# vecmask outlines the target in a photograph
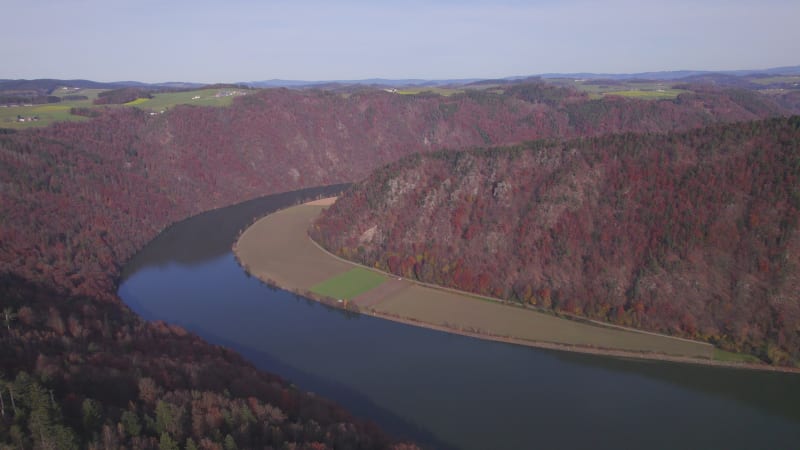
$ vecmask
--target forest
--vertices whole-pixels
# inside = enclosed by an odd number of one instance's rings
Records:
[[[345,449],[416,448],[394,442],[374,425],[358,420],[331,402],[302,391],[281,378],[257,370],[234,352],[206,343],[181,328],[160,322],[148,323],[120,305],[80,296],[69,296],[13,276],[0,277],[0,294],[4,299],[0,379],[0,447],[72,449],[95,448],[221,449],[250,448]]]
[[[679,134],[620,134],[574,140],[538,141],[513,147],[413,155],[375,171],[367,180],[355,185],[319,218],[310,235],[335,254],[406,277],[559,312],[710,342],[724,349],[752,354],[771,364],[795,366],[800,362],[800,227],[800,117],[784,118],[712,126]]]
[[[747,91],[697,87],[673,100],[646,101],[613,97],[596,100],[578,92],[534,82],[508,86],[502,93],[477,91],[445,97],[431,94],[398,95],[371,88],[345,95],[319,90],[268,89],[237,98],[229,108],[179,106],[157,116],[135,108],[96,108],[88,121],[56,123],[50,127],[20,131],[0,130],[0,299],[3,319],[0,370],[2,409],[0,444],[17,448],[170,448],[174,445],[202,448],[279,447],[287,443],[299,448],[386,448],[399,445],[370,426],[348,416],[326,402],[287,388],[286,382],[256,371],[238,356],[203,342],[177,326],[145,323],[128,310],[116,294],[121,267],[140,248],[167,226],[191,215],[273,193],[364,179],[372,170],[414,153],[487,147],[545,138],[598,136],[609,132],[648,133],[695,129],[715,123],[726,123],[792,115],[797,104]],[[792,196],[777,213],[755,207],[743,225],[750,246],[763,251],[764,260],[754,261],[758,283],[741,282],[741,303],[784,267],[779,250],[786,244],[772,230],[779,213],[789,221]],[[622,307],[621,319],[650,327],[649,315],[637,313],[638,303]],[[477,194],[459,226],[468,228],[486,206]],[[760,181],[777,156],[766,150],[752,158],[766,167],[748,176]],[[689,231],[672,228],[651,233],[651,240],[679,239]],[[573,251],[572,242],[551,237],[547,244],[561,252]],[[782,353],[796,336],[783,334],[770,341]],[[550,297],[555,305],[565,305],[571,297],[552,286]],[[639,293],[651,292],[648,272],[640,273]],[[708,230],[711,238],[741,231],[737,227]],[[619,234],[599,234],[596,239],[610,247]],[[542,298],[546,284],[532,278],[530,287]],[[696,330],[703,330],[702,314],[693,312]],[[777,178],[754,189],[776,190]],[[496,151],[474,150],[463,154],[473,158]],[[553,225],[584,228],[577,219]],[[497,283],[476,272],[480,285]],[[653,254],[656,267],[669,255]],[[652,174],[640,171],[638,181],[643,184]],[[628,166],[617,162],[621,180]],[[676,209],[673,214],[691,214],[692,209]],[[787,310],[784,320],[788,325],[793,310]],[[440,255],[441,249],[431,246],[427,251]],[[593,140],[573,141],[580,147]],[[506,188],[497,184],[498,196]],[[468,235],[482,232],[477,226]]]

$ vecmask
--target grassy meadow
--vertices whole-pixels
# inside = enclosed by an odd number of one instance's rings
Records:
[[[689,91],[674,88],[672,82],[642,80],[622,81],[611,80],[607,81],[599,80],[589,80],[566,78],[553,78],[544,80],[545,82],[564,87],[571,87],[581,92],[585,92],[593,99],[598,99],[608,95],[612,95],[645,100],[675,99],[678,95]]]
[[[330,278],[316,285],[311,287],[311,291],[319,295],[325,296],[337,299],[350,300],[359,295],[379,286],[388,279],[388,277],[373,271],[358,267]]]
[[[75,121],[88,120],[88,118],[69,114],[72,107],[92,107],[92,103],[99,93],[105,91],[101,89],[72,89],[56,88],[51,95],[62,98],[69,95],[79,95],[88,97],[88,100],[68,100],[56,103],[26,106],[14,106],[0,107],[0,128],[22,129],[46,126],[58,121]],[[19,122],[17,119],[19,115],[27,118],[38,117],[38,121]]]
[[[398,89],[396,93],[403,95],[415,95],[425,93],[430,93],[443,96],[450,96],[456,94],[463,93],[465,89],[458,89],[438,87],[422,86],[424,87],[407,87]]]
[[[689,91],[678,89],[659,89],[657,90],[629,90],[611,91],[600,94],[603,96],[611,96],[609,95],[648,100],[673,99],[679,95]]]
[[[72,107],[91,106],[91,101],[70,101],[61,103],[27,106],[5,107],[0,107],[0,128],[22,129],[38,127],[43,127],[59,121],[74,121],[89,120],[85,117],[72,115],[70,111]],[[17,120],[18,116],[29,117],[38,117],[38,121],[32,121],[20,122]]]
[[[791,84],[796,86],[800,86],[800,75],[780,75],[782,76],[760,77],[752,77],[748,80],[753,83],[761,85],[766,85],[780,83],[784,83]]]
[[[147,99],[141,98],[125,104],[125,106],[133,106],[147,110],[165,110],[181,104],[204,106],[222,107],[231,105],[235,97],[243,95],[248,91],[242,89],[224,88],[219,89],[205,89],[189,91],[154,94],[153,99]],[[239,94],[231,94],[235,92]]]
[[[72,89],[56,88],[51,95],[63,98],[72,95],[88,96],[88,100],[63,100],[59,103],[25,106],[16,106],[0,107],[0,128],[22,129],[47,126],[57,121],[76,121],[89,120],[85,117],[72,115],[69,111],[73,108],[136,107],[144,110],[160,112],[181,104],[186,104],[202,106],[223,107],[231,105],[235,97],[247,94],[247,90],[230,88],[219,88],[154,94],[152,99],[141,98],[122,105],[113,105],[97,106],[92,103],[104,89]],[[18,116],[29,118],[38,117],[36,121],[18,122]]]

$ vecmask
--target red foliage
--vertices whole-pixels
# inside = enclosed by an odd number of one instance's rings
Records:
[[[397,260],[416,256],[414,275],[421,280],[669,333],[705,339],[735,350],[751,352],[775,363],[790,363],[800,358],[800,285],[793,268],[800,266],[798,223],[800,211],[800,117],[711,127],[679,135],[620,135],[574,141],[541,143],[501,150],[442,153],[406,159],[377,171],[368,180],[356,185],[318,220],[311,234],[333,252],[360,247],[360,261],[397,272]],[[358,240],[365,229],[394,230],[389,237],[380,231],[372,241]]]
[[[316,423],[351,422],[343,411],[314,402],[270,375],[255,371],[238,357],[171,326],[141,323],[114,294],[120,268],[134,252],[170,224],[190,215],[267,194],[362,179],[377,167],[413,153],[562,136],[589,136],[611,131],[648,132],[695,128],[710,122],[727,122],[787,114],[788,109],[761,98],[728,91],[699,91],[671,101],[648,102],[620,99],[592,101],[577,93],[534,83],[510,87],[504,95],[473,91],[452,97],[395,95],[379,91],[358,92],[347,97],[320,91],[269,90],[241,97],[229,108],[178,107],[155,117],[133,108],[97,109],[95,119],[0,135],[0,299],[18,312],[11,344],[0,346],[0,368],[6,373],[32,371],[53,381],[77,418],[82,398],[94,397],[113,411],[102,428],[85,432],[111,438],[124,408],[152,418],[158,393],[175,408],[187,408],[185,435],[194,435],[201,448],[219,447],[219,443],[200,436],[220,411],[232,411],[253,396],[267,416],[299,421],[310,410]],[[753,343],[776,329],[779,348],[799,348],[791,327],[799,318],[793,302],[775,302],[748,320],[753,331],[745,337],[736,333],[742,307],[754,294],[763,296],[765,280],[781,280],[785,245],[796,245],[791,211],[796,211],[797,194],[787,196],[785,187],[798,185],[796,172],[774,173],[775,152],[748,153],[704,146],[700,135],[697,154],[671,152],[639,158],[636,138],[614,138],[620,153],[587,151],[591,141],[564,147],[552,148],[533,157],[542,171],[517,173],[505,180],[497,177],[518,163],[499,159],[500,167],[489,166],[478,152],[413,159],[381,170],[377,176],[398,181],[388,190],[396,194],[397,208],[385,208],[385,192],[356,188],[344,203],[353,212],[382,207],[387,223],[384,234],[394,242],[411,232],[410,247],[394,252],[391,264],[398,273],[443,283],[450,280],[492,295],[509,295],[518,283],[526,300],[547,306],[578,293],[563,283],[585,263],[594,276],[609,259],[613,268],[635,255],[636,268],[651,260],[665,265],[677,255],[701,265],[741,266],[751,278],[709,280],[734,293],[709,306],[710,313],[681,306],[671,311],[691,311],[681,329],[690,330],[693,316],[698,330]],[[578,280],[575,286],[608,295],[594,310],[627,312],[626,285],[645,303],[643,326],[658,327],[660,322],[648,320],[664,301],[647,289],[654,283],[645,272],[609,274]],[[453,253],[449,241],[424,242],[428,229],[416,228],[408,205],[424,205],[430,222],[454,233],[453,244],[465,233],[472,235],[468,253]],[[258,431],[227,430],[247,448],[277,447],[291,431],[284,422]],[[499,273],[499,246],[473,260],[473,251],[483,245],[501,245],[509,232],[513,237],[512,261],[529,277],[517,283],[511,272]],[[725,158],[724,168],[702,164],[686,179],[671,177],[661,166],[684,167],[693,158]],[[364,429],[331,425],[321,434],[346,448]],[[741,242],[733,255],[696,253],[696,242]],[[596,186],[579,178],[587,187],[576,197],[564,185],[578,174],[589,174],[608,183]],[[426,179],[414,180],[402,164],[432,162]],[[331,233],[348,233],[350,221],[331,214],[324,227]],[[119,436],[134,448],[157,446],[158,436]],[[576,206],[603,199],[608,215],[597,218]],[[425,182],[458,181],[430,199]],[[457,215],[430,215],[447,201],[464,210]],[[793,142],[795,132],[775,127],[777,142]],[[735,179],[744,189],[733,193],[705,186],[725,186]],[[597,237],[601,243],[585,256],[580,242]],[[194,391],[208,395],[200,412],[195,411]],[[469,194],[452,195],[458,182],[471,187]],[[767,314],[782,326],[759,327]],[[364,447],[386,443],[377,438],[360,440]],[[378,260],[376,248],[367,248],[363,258]],[[547,212],[536,207],[539,199],[555,206]],[[228,386],[233,399],[216,398]],[[777,199],[773,205],[754,200],[766,196]],[[307,443],[317,442],[319,432],[307,435]],[[774,233],[775,222],[780,222],[783,235]],[[618,213],[624,227],[612,225]],[[712,203],[731,207],[702,209]],[[755,220],[736,222],[745,213]],[[764,259],[748,260],[755,251]],[[623,246],[623,237],[637,237]],[[671,226],[682,218],[686,226]],[[566,197],[566,206],[554,202]]]

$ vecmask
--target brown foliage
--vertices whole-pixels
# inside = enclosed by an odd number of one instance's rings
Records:
[[[0,134],[0,299],[15,309],[18,319],[4,329],[0,366],[5,373],[32,372],[49,379],[69,417],[81,418],[80,403],[90,397],[105,405],[103,428],[84,430],[84,445],[98,435],[109,445],[124,441],[129,448],[156,448],[160,438],[145,419],[155,417],[152,391],[175,394],[174,406],[189,408],[184,430],[202,448],[220,447],[220,440],[205,435],[209,422],[220,427],[216,411],[230,411],[245,398],[255,397],[273,426],[227,429],[241,447],[283,442],[299,433],[287,422],[312,420],[323,428],[329,446],[379,447],[388,445],[380,433],[358,440],[354,436],[369,434],[340,409],[291,389],[275,377],[257,372],[239,357],[203,342],[179,328],[144,323],[123,306],[115,293],[120,268],[131,255],[168,225],[193,214],[267,194],[361,179],[375,168],[412,153],[560,136],[589,136],[611,131],[651,132],[694,128],[710,122],[726,122],[787,114],[789,106],[723,91],[702,91],[670,101],[648,102],[620,99],[592,101],[574,92],[531,83],[511,89],[504,95],[476,91],[450,97],[394,95],[378,91],[364,91],[345,97],[321,91],[268,90],[238,98],[230,108],[179,107],[155,117],[133,108],[103,108],[92,121],[55,124],[48,128]],[[514,193],[496,184],[492,198],[477,196],[451,224],[475,243],[492,222],[486,220],[496,200]],[[764,260],[752,263],[758,274],[772,274],[782,266],[769,232],[776,213],[755,207],[747,226],[765,238],[748,240],[745,248],[765,248]],[[398,253],[395,268],[406,276],[437,277],[445,254],[443,248],[418,246],[408,253]],[[461,282],[494,294],[510,292],[508,280],[493,277],[494,264],[470,265],[462,262],[454,266]],[[537,235],[538,252],[555,257],[574,247],[574,239],[563,241],[557,235]],[[232,394],[198,416],[187,399],[193,392],[219,394],[227,387]],[[554,230],[585,238],[587,216],[574,215],[569,223],[556,223]],[[525,216],[518,225],[496,224],[498,233],[516,230],[537,234],[536,217]],[[775,307],[775,322],[792,324],[795,309]],[[726,238],[746,231],[715,223],[711,229]],[[784,334],[769,354],[779,357],[794,335]],[[546,283],[538,275],[528,280],[529,292],[540,292]],[[610,250],[618,232],[600,231],[601,240]],[[120,90],[104,101],[127,101],[133,93]],[[382,200],[374,193],[360,197],[360,206]],[[122,413],[129,410],[138,417],[141,436],[131,415],[122,424]],[[529,299],[544,304],[551,299],[543,291]],[[760,181],[745,162],[737,170]],[[738,289],[746,300],[751,284],[745,282]],[[413,189],[415,203],[425,198],[419,189]],[[387,231],[396,238],[404,231],[399,226]],[[533,249],[526,249],[523,258],[529,265]],[[650,233],[656,243],[665,232]],[[611,311],[622,311],[623,305],[611,304]],[[314,426],[307,435],[319,438]],[[553,287],[553,305],[560,291]],[[650,172],[629,175],[649,178]],[[739,211],[722,212],[736,218]]]
[[[406,159],[381,169],[364,182],[353,186],[316,224],[311,234],[331,251],[407,276],[398,263],[405,258],[415,258],[414,275],[421,280],[663,332],[708,340],[733,350],[750,352],[779,365],[800,360],[800,282],[797,277],[800,209],[800,121],[799,117],[712,127],[678,135],[621,135],[461,153],[440,153]],[[375,227],[372,240],[363,240],[365,230]]]

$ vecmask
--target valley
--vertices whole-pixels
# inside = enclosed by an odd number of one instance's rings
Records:
[[[234,253],[247,272],[266,282],[307,297],[318,298],[330,305],[405,323],[487,339],[545,348],[640,358],[669,359],[669,354],[680,362],[695,359],[711,362],[714,347],[705,343],[621,329],[608,328],[546,314],[485,297],[480,297],[411,280],[406,280],[343,261],[317,247],[305,234],[323,207],[306,204],[271,214],[248,228],[235,244]]]
[[[690,84],[673,98],[643,100],[612,95],[600,96],[535,80],[503,82],[502,88],[396,93],[368,87],[340,89],[262,89],[210,101],[198,90],[169,94],[172,98],[123,87],[78,93],[88,99],[67,99],[36,107],[53,109],[12,114],[8,117],[39,115],[38,121],[3,124],[0,134],[0,289],[5,320],[0,351],[0,394],[7,401],[11,391],[36,393],[19,401],[26,419],[0,419],[0,439],[7,445],[85,448],[104,441],[129,448],[152,448],[178,441],[218,448],[232,441],[246,447],[304,443],[357,448],[415,448],[280,378],[260,371],[238,354],[212,344],[174,322],[147,322],[123,302],[118,293],[125,265],[152,240],[192,216],[261,197],[340,183],[362,182],[327,211],[350,207],[354,218],[381,204],[381,196],[368,195],[369,202],[352,203],[374,179],[430,161],[432,170],[459,158],[478,160],[504,153],[495,146],[515,146],[562,150],[563,144],[585,152],[593,144],[601,151],[585,160],[595,163],[608,146],[619,144],[635,154],[640,135],[654,142],[669,141],[673,133],[690,132],[700,154],[724,155],[727,150],[706,144],[724,142],[755,135],[747,151],[770,141],[759,134],[773,129],[779,148],[795,148],[790,116],[800,110],[791,92],[764,94],[750,90]],[[551,314],[570,313],[685,337],[698,337],[736,353],[747,352],[775,365],[791,366],[795,297],[782,293],[795,282],[781,252],[793,242],[794,197],[785,188],[795,166],[770,152],[754,153],[715,178],[711,169],[700,174],[725,185],[729,180],[751,183],[753,198],[777,200],[775,204],[751,202],[747,216],[727,216],[735,226],[715,225],[703,238],[730,240],[734,229],[747,238],[733,265],[759,255],[744,267],[755,272],[736,286],[735,308],[710,295],[711,317],[692,309],[686,317],[681,303],[666,314],[651,314],[646,302],[618,304],[611,318],[596,301],[589,310],[555,300],[569,297],[551,286]],[[401,268],[403,279],[441,276],[443,265],[431,263],[432,254],[443,261],[444,249],[432,242],[420,259],[387,258],[384,269]],[[622,232],[601,229],[596,239],[609,247],[617,236],[648,236],[658,242],[676,242],[689,230],[658,228],[648,235],[635,226]],[[616,165],[617,180],[665,180],[658,164],[683,160],[677,150],[651,160],[641,173]],[[543,190],[540,200],[574,208],[585,194],[553,174],[554,189]],[[360,298],[355,290],[352,300],[397,315],[411,314],[391,298],[411,291],[389,283],[382,297]],[[779,308],[759,310],[740,328],[740,312],[759,296],[767,279],[774,280]],[[673,209],[674,213],[707,221],[705,197],[687,194],[686,209]],[[551,256],[580,254],[572,241],[552,241]],[[457,323],[459,328],[486,328],[482,323],[455,320],[446,313],[430,320],[436,324]],[[421,191],[404,182],[390,189],[399,200]],[[571,219],[559,225],[562,236],[594,240],[566,226],[583,222]],[[334,265],[311,284],[309,290],[342,272]],[[478,214],[471,231],[462,217],[462,234],[483,233]],[[45,428],[27,420],[33,412],[48,414]],[[76,105],[81,116],[64,115],[66,102],[92,102]],[[495,282],[473,270],[470,279],[488,287]],[[533,297],[545,299],[542,283],[530,286]],[[765,179],[781,164],[785,164],[784,178]],[[662,257],[676,268],[670,252],[650,256],[659,265]],[[480,193],[505,191],[497,179]],[[706,318],[723,318],[722,328],[709,328]],[[316,289],[334,294],[341,287],[334,283]],[[687,176],[687,186],[698,193],[698,179]],[[111,105],[93,105],[103,92]],[[321,192],[315,190],[295,200],[315,199]],[[658,210],[641,209],[656,222]],[[736,195],[722,198],[722,204],[735,204]],[[592,180],[575,178],[581,190]],[[608,187],[625,193],[625,182]],[[443,204],[441,218],[449,220],[450,212]],[[479,289],[478,294],[507,299]],[[485,217],[505,218],[495,211]],[[302,260],[293,271],[303,271]]]
[[[800,380],[796,374],[568,352],[490,341],[375,317],[368,312],[356,313],[265,284],[243,271],[230,249],[241,229],[251,223],[250,213],[257,217],[292,206],[286,194],[262,199],[260,212],[249,202],[206,213],[174,225],[138,253],[127,268],[118,292],[123,301],[146,320],[173,323],[214,343],[236,350],[260,369],[292,380],[300,389],[334,401],[358,417],[368,417],[390,434],[416,442],[422,448],[480,450],[488,447],[504,450],[545,446],[555,449],[611,449],[623,446],[652,447],[686,447],[702,441],[705,449],[745,449],[765,444],[777,448],[790,447],[798,438]]]

